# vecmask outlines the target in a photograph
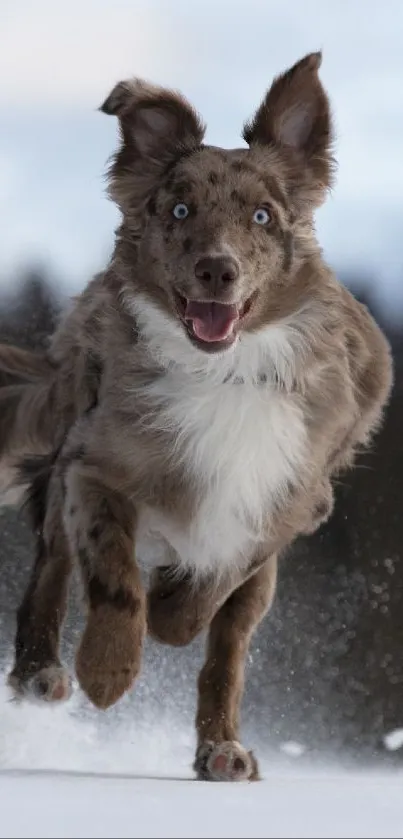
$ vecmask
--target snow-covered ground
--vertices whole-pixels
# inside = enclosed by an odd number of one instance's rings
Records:
[[[6,688],[1,688],[0,696],[0,837],[125,837],[237,837],[401,837],[403,833],[403,774],[337,771],[336,767],[300,768],[297,759],[288,770],[281,761],[262,755],[261,766],[264,780],[255,784],[207,784],[194,781],[190,767],[193,750],[193,732],[184,729],[180,720],[162,718],[137,725],[125,710],[118,722],[104,728],[97,724],[94,713],[83,707],[77,694],[70,704],[55,708],[12,702]]]
[[[164,778],[145,778],[141,776],[93,776],[76,774],[10,773],[0,774],[0,797],[1,803],[0,836],[11,839],[23,837],[73,837],[147,837],[198,838],[217,837],[221,839],[241,837],[351,837],[402,837],[403,831],[402,777],[386,778],[375,776],[339,776],[332,774],[312,775],[280,774],[270,771],[265,781],[252,785],[209,785],[168,776]]]

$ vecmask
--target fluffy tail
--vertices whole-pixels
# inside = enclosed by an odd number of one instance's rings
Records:
[[[50,377],[53,368],[50,361],[44,353],[38,353],[26,350],[7,344],[0,344],[0,386],[11,384],[16,381],[23,381],[27,382]]]
[[[55,431],[55,378],[49,375],[52,366],[40,363],[40,357],[34,361],[31,353],[17,352],[12,347],[8,356],[0,345],[0,372],[5,372],[22,381],[17,384],[8,384],[0,387],[0,504],[13,504],[18,502],[25,487],[21,485],[21,475],[17,465],[25,456],[47,455],[53,450]],[[28,363],[22,364],[24,356]],[[4,369],[8,360],[6,371]]]

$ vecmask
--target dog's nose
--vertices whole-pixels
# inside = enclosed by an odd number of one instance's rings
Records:
[[[207,256],[199,259],[195,266],[195,274],[199,281],[211,290],[218,291],[229,285],[237,280],[239,276],[239,267],[235,259],[226,255],[218,255],[214,256]]]

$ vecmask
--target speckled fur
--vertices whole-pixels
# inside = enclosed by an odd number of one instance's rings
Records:
[[[46,698],[61,698],[58,643],[71,557],[80,565],[88,606],[88,620],[75,665],[81,686],[96,705],[107,708],[129,688],[140,667],[143,638],[147,629],[163,643],[184,644],[210,624],[207,658],[199,683],[197,774],[202,778],[233,780],[258,777],[257,761],[238,744],[238,716],[246,651],[253,631],[269,607],[275,591],[276,558],[299,534],[312,532],[332,513],[332,480],[339,471],[353,465],[356,450],[368,444],[380,424],[393,379],[388,343],[370,315],[337,280],[324,261],[314,230],[314,211],[324,200],[333,178],[332,129],[328,99],[319,80],[320,54],[311,54],[275,80],[259,109],[244,129],[245,146],[231,151],[204,145],[204,124],[181,95],[135,80],[118,84],[100,110],[118,117],[122,142],[109,170],[109,192],[123,214],[110,264],[72,303],[53,336],[46,359],[34,360],[0,346],[0,366],[26,380],[0,391],[0,486],[5,498],[15,497],[42,475],[38,559],[19,617],[17,655],[10,683],[21,692],[35,678]],[[232,347],[207,354],[191,337],[178,314],[177,297],[205,300],[206,290],[194,273],[195,261],[205,254],[228,254],[238,265],[237,281],[215,290],[212,299],[241,306],[252,300]],[[261,227],[252,220],[258,207],[267,208],[270,223]],[[152,575],[147,601],[140,572],[142,561]],[[171,212],[177,202],[185,202],[190,214],[178,221]],[[31,493],[31,506],[37,504],[38,493]]]

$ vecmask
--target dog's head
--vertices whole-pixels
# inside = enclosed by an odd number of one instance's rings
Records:
[[[243,331],[255,331],[273,320],[296,311],[307,292],[307,277],[298,281],[296,268],[316,246],[313,231],[313,212],[323,201],[332,179],[331,124],[328,99],[318,76],[321,53],[307,55],[284,74],[276,78],[253,118],[244,127],[243,136],[248,147],[230,150],[204,145],[204,125],[189,103],[177,93],[136,80],[118,83],[100,109],[119,118],[121,144],[110,169],[110,194],[122,210],[124,236],[137,242],[136,290],[158,305],[197,347],[205,351],[221,351],[234,345]]]

